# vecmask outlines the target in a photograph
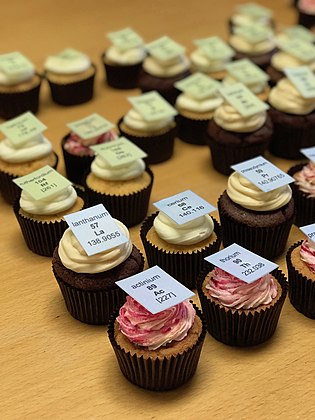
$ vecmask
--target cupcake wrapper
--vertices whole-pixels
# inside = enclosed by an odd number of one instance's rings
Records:
[[[294,224],[299,227],[308,225],[309,224],[314,223],[315,219],[315,198],[309,198],[307,194],[300,190],[298,186],[293,183],[291,183],[292,192],[296,209],[296,216]],[[307,163],[301,163],[303,164],[296,165],[290,169],[289,168],[288,174],[292,176],[297,172],[301,170]]]
[[[35,114],[38,112],[39,106],[39,97],[41,82],[41,78],[38,84],[32,88],[26,91],[20,91],[8,93],[4,92],[0,92],[0,117],[6,119],[10,119],[15,117],[25,112],[30,111]]]
[[[114,322],[118,315],[118,312],[111,316],[108,328],[108,336],[114,350],[120,369],[123,374],[129,381],[138,386],[148,390],[159,391],[165,391],[177,388],[185,383],[195,374],[199,360],[205,336],[206,330],[203,317],[198,308],[194,305],[197,315],[201,318],[203,325],[201,334],[195,345],[181,354],[169,358],[155,359],[139,357],[132,355],[124,350],[116,343],[114,335]]]
[[[121,196],[108,195],[90,189],[86,184],[86,177],[85,175],[84,186],[91,206],[102,203],[113,217],[119,220],[128,227],[131,227],[141,222],[146,217],[148,209],[154,176],[152,172],[149,168],[146,168],[146,172],[148,172],[151,178],[150,184],[145,188],[137,192]]]
[[[23,216],[19,213],[20,207],[19,201],[20,197],[18,195],[13,204],[13,209],[16,217],[19,224],[25,241],[28,248],[35,253],[42,256],[52,257],[54,249],[58,244],[64,232],[68,228],[68,224],[63,219],[59,221],[48,223],[34,220]],[[84,192],[76,188],[77,193],[85,202],[83,208],[87,208],[87,200]]]
[[[146,237],[148,232],[153,225],[154,220],[158,213],[157,212],[147,217],[147,218],[143,223],[140,230],[140,235],[145,251],[149,267],[157,265],[167,272],[177,280],[190,289],[194,289],[196,286],[196,280],[200,271],[204,268],[205,264],[204,258],[218,251],[220,247],[222,237],[221,228],[218,222],[213,217],[214,225],[214,232],[216,233],[217,237],[216,241],[199,251],[192,253],[173,253],[160,249],[148,241]]]
[[[291,255],[294,249],[300,245],[301,245],[302,241],[298,242],[293,244],[289,249],[286,258],[288,273],[289,292],[288,293],[291,304],[293,305],[295,309],[307,317],[315,320],[315,282],[299,273],[292,264]]]
[[[101,57],[105,72],[107,84],[112,87],[118,89],[135,89],[138,85],[138,80],[140,71],[142,67],[142,62],[136,64],[130,65],[116,65],[118,66],[108,64],[104,60],[105,52]]]
[[[0,187],[1,193],[4,199],[7,203],[12,205],[16,197],[20,195],[21,190],[12,180],[18,177],[9,173],[0,171]],[[54,154],[56,158],[56,162],[53,168],[56,169],[58,164],[58,160],[59,160],[58,156],[54,151]]]
[[[154,164],[163,162],[168,160],[172,157],[174,149],[174,143],[177,130],[176,126],[164,134],[148,137],[133,136],[125,132],[121,129],[121,125],[123,118],[121,118],[118,123],[120,134],[130,140],[145,152],[149,155],[144,159],[147,164]]]
[[[252,227],[248,225],[237,222],[222,210],[219,197],[218,208],[222,230],[224,247],[227,247],[235,242],[253,252],[267,259],[272,259],[282,254],[283,253],[287,242],[291,227],[295,218],[295,214],[289,219],[277,226],[264,228],[262,227]]]
[[[274,305],[259,311],[252,310],[233,310],[228,308],[224,308],[220,305],[207,299],[202,290],[202,284],[206,276],[210,270],[209,269],[201,273],[197,281],[197,289],[203,312],[206,319],[207,329],[210,335],[219,341],[232,346],[251,346],[260,344],[268,340],[275,332],[283,305],[287,292],[287,284],[285,276],[280,270],[276,269],[271,273],[278,281],[282,289],[282,295]]]
[[[47,79],[50,87],[52,98],[54,102],[60,105],[69,106],[78,105],[87,102],[91,100],[93,96],[95,73],[96,75],[96,68],[93,64],[95,70],[94,74],[87,78],[83,80],[65,84],[61,84],[55,83]]]
[[[304,13],[300,10],[298,12],[298,24],[310,29],[314,26],[315,26],[315,16],[314,14],[310,14]]]
[[[86,172],[90,169],[90,166],[95,156],[77,156],[72,154],[65,150],[64,145],[68,138],[70,134],[67,134],[62,140],[61,147],[62,145],[62,150],[65,166],[66,173],[69,180],[76,184],[81,185],[83,184],[83,177]]]
[[[198,145],[206,145],[206,133],[209,120],[195,120],[187,118],[182,115],[178,115],[177,120],[177,137],[183,141],[191,144]]]

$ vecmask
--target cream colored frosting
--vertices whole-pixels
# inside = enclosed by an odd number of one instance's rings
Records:
[[[60,259],[63,265],[74,272],[81,273],[98,273],[109,270],[119,265],[129,257],[132,251],[133,246],[129,236],[129,232],[125,225],[115,219],[114,220],[118,227],[128,239],[128,241],[111,249],[89,256],[86,253],[77,239],[69,228],[64,233],[59,243],[58,251]]]
[[[299,115],[306,115],[312,112],[315,108],[315,98],[304,98],[301,94],[292,83],[289,79],[285,78],[281,78],[275,87],[271,89],[269,96],[269,103],[275,108],[279,110],[290,114]]]
[[[134,109],[130,109],[123,117],[123,121],[126,125],[132,129],[147,132],[152,132],[163,129],[170,126],[174,122],[174,117],[170,116],[170,117],[149,121],[145,120],[139,112]]]
[[[288,203],[291,199],[292,195],[292,191],[289,185],[282,186],[272,191],[264,192],[257,187],[243,176],[237,172],[233,172],[229,177],[226,191],[230,199],[234,202],[249,210],[260,211],[271,211],[279,209]]]
[[[259,42],[252,42],[239,35],[233,34],[229,40],[230,45],[237,51],[250,55],[257,55],[267,53],[271,51],[275,48],[275,40],[271,37]]]
[[[177,97],[176,102],[176,108],[182,109],[194,112],[201,113],[209,112],[214,110],[223,103],[222,97],[217,94],[213,94],[213,96],[200,99],[193,98],[184,92]]]
[[[0,85],[9,86],[15,85],[19,83],[22,83],[29,80],[34,76],[35,72],[35,67],[33,66],[32,68],[22,69],[24,70],[16,73],[6,73],[0,70]]]
[[[267,115],[266,111],[262,111],[252,115],[248,116],[243,116],[231,105],[225,102],[215,110],[213,118],[217,125],[221,127],[226,130],[234,132],[253,132],[257,130],[263,126],[266,121]]]
[[[261,16],[258,18],[253,17],[255,16],[246,15],[248,14],[240,13],[238,12],[231,16],[231,20],[234,26],[250,26],[258,24],[267,27],[270,26],[271,19],[267,16]]]
[[[268,85],[268,80],[263,80],[259,82],[251,83],[245,82],[247,88],[248,87],[254,94],[258,94],[264,91]],[[232,85],[236,83],[239,83],[239,80],[236,79],[229,74],[223,79],[222,84],[227,86],[228,85]]]
[[[146,55],[145,49],[144,49],[143,45],[139,45],[139,46],[127,49],[122,50],[117,47],[113,45],[108,48],[106,52],[106,59],[114,63],[121,65],[130,65],[137,64],[143,61],[143,60]]]
[[[147,56],[144,60],[143,65],[143,69],[148,73],[154,76],[163,78],[172,77],[182,73],[188,70],[190,66],[190,62],[185,54],[181,54],[169,60],[160,60],[155,57],[151,56]]]
[[[20,200],[20,205],[21,209],[28,213],[36,215],[47,215],[56,214],[67,210],[72,207],[75,203],[77,199],[77,194],[74,188],[70,185],[57,192],[56,194],[52,194],[39,200],[35,200],[26,190],[22,190]]]
[[[210,237],[214,229],[214,223],[212,219],[209,215],[205,215],[180,225],[175,222],[163,212],[159,212],[154,221],[154,228],[159,237],[169,243],[179,245],[192,245],[200,242]]]
[[[111,166],[98,154],[93,161],[91,165],[91,172],[96,176],[100,178],[105,180],[116,181],[120,181],[132,179],[136,178],[141,175],[145,170],[145,164],[142,159],[138,159],[134,161],[117,166]]]
[[[11,140],[7,138],[0,142],[0,159],[10,163],[19,163],[26,162],[42,158],[49,155],[52,151],[52,146],[49,140],[41,134],[36,136],[21,144],[15,145]]]
[[[197,48],[196,50],[191,53],[190,57],[192,64],[193,67],[197,70],[201,72],[207,73],[210,72],[222,71],[225,69],[225,65],[232,60],[229,56],[224,60],[219,60],[211,59],[208,55],[203,52],[202,48]]]
[[[90,58],[86,55],[82,53],[82,54],[74,57],[68,58],[59,57],[58,55],[48,57],[45,62],[44,65],[45,70],[60,74],[71,74],[80,73],[85,71],[91,66],[91,62]]]
[[[287,68],[303,66],[308,66],[313,70],[315,70],[315,60],[309,61],[303,61],[296,57],[288,53],[283,51],[280,51],[276,53],[271,57],[271,66],[277,70],[283,72],[284,69]]]

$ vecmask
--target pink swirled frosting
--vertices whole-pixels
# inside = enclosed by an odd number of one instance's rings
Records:
[[[272,276],[268,274],[251,283],[248,283],[228,273],[221,269],[216,267],[212,273],[209,282],[206,286],[209,295],[214,298],[217,298],[223,306],[236,309],[250,309],[269,304],[277,295],[277,286]]]
[[[120,309],[117,319],[120,330],[132,343],[142,347],[146,347],[150,350],[154,350],[160,347],[165,346],[173,341],[180,341],[185,338],[195,319],[195,310],[191,303],[187,300],[170,308],[156,314],[152,314],[130,296],[127,296],[126,302]]]
[[[88,139],[83,139],[76,134],[72,132],[69,136],[64,145],[65,150],[74,155],[79,156],[94,156],[94,151],[88,146],[99,144],[117,139],[118,137],[116,133],[112,130],[104,133],[99,136]]]
[[[309,198],[315,198],[315,165],[313,162],[309,162],[308,164],[303,167],[301,171],[295,173],[293,176],[296,179],[295,184],[299,186],[299,189],[307,194]]]
[[[300,254],[300,256],[301,260],[305,263],[312,272],[315,273],[315,245],[306,239],[306,241],[305,239],[301,245]]]

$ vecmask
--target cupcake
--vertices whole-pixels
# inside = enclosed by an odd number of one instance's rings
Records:
[[[148,52],[148,56],[144,59],[138,82],[138,86],[142,92],[148,92],[154,90],[160,93],[169,103],[174,104],[179,93],[179,91],[173,86],[176,82],[186,77],[190,74],[190,62],[185,53],[185,48],[168,37],[164,36],[146,45]]]
[[[232,92],[234,97],[239,92],[243,92],[242,97],[246,96],[245,101],[249,99],[255,106],[245,109],[242,108],[242,100],[237,104],[226,96],[224,103],[215,110],[212,121],[210,120],[207,131],[207,143],[211,152],[211,157],[213,168],[222,174],[227,175],[232,173],[231,165],[238,163],[263,154],[267,148],[273,133],[273,128],[271,120],[266,111],[267,105],[261,101],[242,84],[238,83],[233,85],[227,86],[220,90],[222,92]]]
[[[292,224],[293,224],[295,216],[295,209],[290,186],[286,185],[267,192],[262,191],[238,172],[234,172],[229,176],[227,188],[219,198],[218,202],[218,206],[223,236],[223,243],[225,247],[235,242],[249,250],[268,259],[272,259],[282,254],[285,248]]]
[[[187,300],[179,304],[154,315],[128,295],[125,303],[120,309],[118,314],[114,314],[110,321],[108,329],[108,335],[122,373],[132,383],[146,389],[157,391],[164,391],[174,389],[184,384],[195,374],[201,353],[206,331],[200,311]]]
[[[279,270],[274,270],[271,274],[267,274],[251,283],[247,283],[217,267],[213,267],[211,270],[207,270],[198,277],[198,293],[204,315],[205,315],[208,331],[216,340],[232,346],[251,346],[260,344],[269,339],[275,332],[287,291],[286,279],[283,273]]]
[[[47,138],[43,136],[42,131],[47,128],[42,124],[30,113],[26,113],[1,125],[0,130],[7,136],[0,143],[0,190],[4,199],[11,205],[14,199],[20,192],[19,188],[13,181],[14,178],[20,177],[28,174],[46,165],[48,165],[56,169],[58,162],[58,156],[53,152],[51,143]],[[32,122],[30,124],[34,123],[34,133],[32,129],[23,135],[23,122],[27,120]],[[13,126],[22,126],[20,139],[16,138]],[[39,131],[35,126],[39,123]]]
[[[66,229],[58,245],[55,249],[53,254],[52,265],[53,272],[56,279],[61,290],[67,309],[72,316],[82,322],[90,324],[107,324],[110,316],[116,308],[121,306],[124,303],[126,295],[114,282],[136,274],[142,271],[144,266],[144,260],[142,255],[138,249],[133,245],[129,237],[128,229],[118,220],[114,220],[117,226],[120,230],[128,239],[128,241],[111,249],[89,256],[86,253],[70,229]]]
[[[297,4],[298,16],[298,22],[299,24],[311,29],[315,26],[315,6],[314,1],[310,0],[298,0]]]
[[[67,48],[59,53],[48,57],[44,63],[45,77],[49,84],[53,101],[58,104],[67,106],[78,105],[89,101],[93,98],[94,80],[96,72],[96,68],[87,55],[71,48]]]
[[[84,179],[83,183],[91,205],[95,205],[101,203],[106,207],[112,216],[122,221],[126,226],[130,227],[139,223],[146,217],[153,183],[153,173],[144,163],[143,159],[139,158],[113,167],[107,159],[99,152],[91,164],[91,170]]]
[[[26,244],[31,251],[39,255],[52,257],[54,251],[67,227],[67,224],[62,216],[81,210],[87,206],[86,197],[82,190],[75,189],[68,180],[65,187],[59,189],[56,193],[47,195],[40,199],[36,199],[25,189],[22,190],[20,197],[16,197],[13,207],[14,212],[21,229]],[[42,178],[45,173],[45,168],[40,168],[41,176],[36,179]],[[51,168],[47,167],[46,173],[52,172]],[[37,173],[32,173],[35,177]]]
[[[315,145],[315,94],[312,96],[312,91],[306,87],[306,92],[300,89],[300,85],[294,83],[287,78],[282,78],[270,92],[269,99],[270,108],[269,113],[273,123],[274,131],[269,147],[270,152],[275,155],[287,159],[301,159],[304,157],[300,150],[302,148],[307,148]],[[309,80],[315,80],[313,73],[305,67],[300,67],[297,71],[303,70],[305,74],[309,73],[311,77]]]
[[[151,164],[161,163],[168,160],[172,157],[174,149],[174,144],[176,132],[176,123],[174,118],[177,113],[175,109],[156,92],[149,92],[137,97],[128,97],[133,106],[117,123],[121,135],[129,139],[147,154],[146,163]]]
[[[129,89],[136,88],[138,84],[138,78],[146,53],[142,38],[130,28],[126,28],[119,31],[109,33],[107,36],[112,41],[112,45],[102,54],[102,62],[104,66],[106,77],[106,81],[109,86],[120,89]]]
[[[201,72],[214,79],[222,81],[226,74],[226,66],[232,59],[235,54],[234,50],[220,38],[216,36],[197,40],[193,43],[195,43],[197,47],[190,55],[191,67],[192,72]]]
[[[273,18],[273,14],[272,10],[261,5],[256,3],[245,3],[243,4],[238,4],[229,20],[229,29],[232,34],[234,32],[235,28],[253,26],[261,26],[267,28],[273,28],[275,25]]]
[[[313,44],[315,40],[315,36],[313,32],[301,25],[293,25],[289,26],[285,26],[279,29],[276,35],[276,40],[281,42],[282,41],[291,41],[295,39],[300,39],[301,41],[308,42],[312,44]]]
[[[309,238],[308,240],[300,241],[292,245],[288,251],[286,259],[288,271],[289,293],[289,298],[291,303],[297,310],[308,318],[315,319],[315,244]]]
[[[269,76],[249,59],[241,59],[232,62],[226,65],[226,76],[221,83],[225,86],[231,85],[237,83],[242,83],[253,93],[262,101],[267,101],[270,90],[269,83],[268,85]]]
[[[292,176],[296,180],[292,185],[292,189],[296,210],[296,215],[295,224],[300,227],[300,226],[304,226],[315,222],[315,163],[311,161],[307,163],[303,163],[296,165],[289,169],[288,174]]]
[[[140,235],[145,251],[149,267],[158,265],[168,273],[188,288],[195,288],[195,282],[197,277],[203,266],[205,257],[219,250],[222,235],[219,223],[208,214],[182,224],[178,224],[163,212],[161,211],[153,214],[146,218],[141,226]]]
[[[76,184],[82,184],[82,178],[89,170],[92,162],[95,156],[94,152],[90,146],[116,140],[118,136],[115,131],[111,129],[114,126],[109,121],[97,114],[93,114],[83,119],[69,124],[67,125],[72,131],[63,137],[61,143],[67,178]]]
[[[0,117],[4,119],[10,119],[19,115],[27,111],[37,113],[39,108],[39,96],[41,83],[41,79],[40,75],[36,73],[34,65],[25,57],[20,52],[14,52],[0,55]]]
[[[202,145],[206,145],[206,135],[208,123],[212,119],[215,109],[224,102],[218,91],[219,83],[205,75],[201,73],[195,73],[174,85],[183,92],[176,99],[175,107],[178,111],[177,122],[177,137],[188,143]]]
[[[254,64],[265,70],[270,63],[271,58],[276,51],[276,46],[274,34],[271,29],[260,26],[248,26],[242,27],[235,27],[232,34],[230,35],[229,42],[230,46],[235,50],[235,59],[249,58]]]

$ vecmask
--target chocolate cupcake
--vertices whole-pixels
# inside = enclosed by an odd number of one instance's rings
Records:
[[[313,242],[309,240],[303,240],[305,241],[300,241],[292,245],[288,251],[286,258],[288,271],[289,293],[289,298],[291,303],[297,310],[308,318],[315,319],[315,246]]]
[[[165,391],[177,388],[185,383],[195,374],[199,360],[206,332],[203,317],[200,311],[187,300],[175,306],[153,315],[128,295],[127,300],[120,310],[111,317],[108,328],[108,335],[117,359],[122,374],[132,383],[145,389],[156,391]],[[158,326],[152,326],[154,320],[158,320]],[[146,324],[145,333],[141,332]]]
[[[308,0],[299,0],[297,3],[298,19],[298,23],[310,29],[314,27],[315,25],[315,7],[313,2]]]
[[[91,256],[87,255],[69,228],[65,231],[60,241],[53,254],[52,267],[54,275],[57,281],[64,299],[68,312],[75,318],[82,322],[90,324],[107,324],[110,316],[114,311],[124,303],[126,295],[115,283],[115,282],[136,274],[142,271],[144,266],[144,260],[142,255],[138,249],[132,245],[127,228],[120,222],[115,220],[117,225],[129,241],[116,247]]]

